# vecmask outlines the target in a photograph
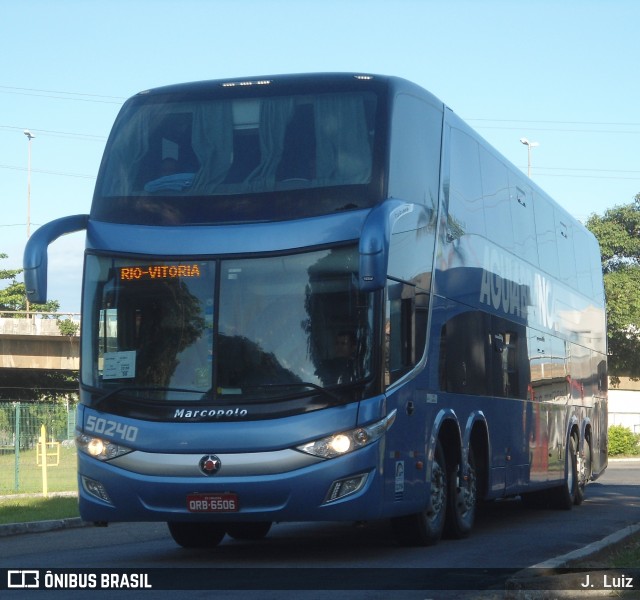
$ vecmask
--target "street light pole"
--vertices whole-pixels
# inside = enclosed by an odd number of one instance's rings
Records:
[[[31,142],[36,136],[28,130],[24,130],[24,134],[28,139],[28,175],[27,198],[27,224],[26,222],[27,240],[30,236],[30,206],[31,184]]]
[[[26,227],[27,241],[30,237],[31,206],[30,195],[31,197],[31,141],[36,137],[28,130],[23,130],[28,139],[28,166],[27,205],[27,216]],[[30,319],[30,304],[28,298],[26,298],[26,317]]]
[[[531,177],[531,149],[540,145],[538,142],[532,142],[527,139],[523,137],[520,140],[521,143],[527,146],[528,156],[528,165],[527,174],[530,179]]]

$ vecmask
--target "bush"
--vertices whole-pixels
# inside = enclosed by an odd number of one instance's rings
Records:
[[[71,336],[75,336],[80,328],[79,324],[68,318],[63,320],[58,320],[58,327],[61,335]]]
[[[633,433],[630,429],[620,425],[613,425],[608,428],[609,444],[609,456],[632,455],[636,455],[640,454],[640,436]]]

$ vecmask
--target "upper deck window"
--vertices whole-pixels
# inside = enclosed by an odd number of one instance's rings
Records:
[[[217,99],[164,95],[139,96],[126,105],[114,127],[96,188],[92,216],[96,219],[123,222],[145,222],[143,213],[154,213],[153,219],[164,223],[266,220],[306,216],[308,210],[284,212],[280,200],[265,204],[265,194],[286,198],[292,190],[297,192],[298,203],[315,203],[315,214],[371,205],[371,200],[358,200],[354,190],[345,193],[344,187],[365,189],[373,179],[376,100],[374,92],[352,92]],[[341,188],[340,199],[327,203],[327,188]]]

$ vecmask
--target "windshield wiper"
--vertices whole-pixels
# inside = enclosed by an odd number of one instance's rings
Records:
[[[117,394],[128,391],[145,392],[167,392],[188,393],[204,395],[204,393],[200,390],[154,386],[120,386],[113,389],[101,396],[93,403],[93,407],[99,410],[102,405],[108,400]],[[152,399],[136,398],[136,400],[150,400]]]
[[[92,405],[96,410],[100,410],[105,402],[117,395],[126,392],[169,392],[199,394],[204,397],[210,397],[212,390],[205,392],[198,390],[168,387],[154,386],[120,386],[108,391],[98,398]],[[338,402],[344,401],[339,395],[332,391],[316,384],[309,382],[291,382],[293,383],[271,384],[265,384],[250,386],[242,386],[242,390],[263,390],[293,388],[305,388],[319,392]],[[152,401],[152,398],[135,398],[129,395],[126,401],[138,401],[143,403]]]
[[[265,384],[249,386],[242,386],[241,390],[260,390],[267,389],[290,388],[308,388],[319,392],[341,403],[343,400],[339,395],[332,391],[316,384],[309,382],[292,382],[294,383],[272,384]]]

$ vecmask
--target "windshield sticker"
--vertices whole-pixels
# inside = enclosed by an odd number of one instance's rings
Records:
[[[103,379],[126,379],[135,378],[136,351],[122,351],[120,352],[109,352],[104,354],[104,358]]]

